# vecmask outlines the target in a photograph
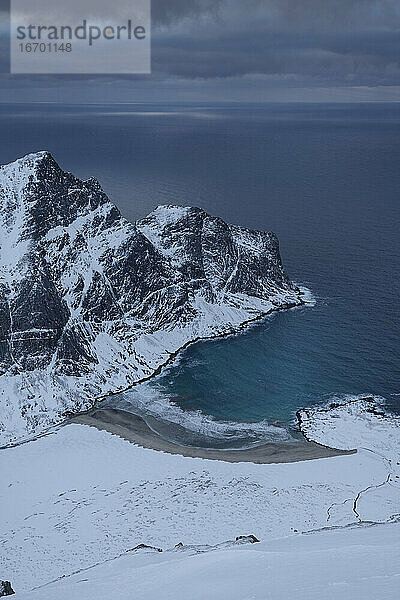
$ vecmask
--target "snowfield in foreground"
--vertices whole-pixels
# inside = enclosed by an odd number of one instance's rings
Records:
[[[400,524],[327,531],[274,540],[266,542],[197,554],[193,549],[179,549],[164,553],[142,551],[137,554],[130,554],[28,593],[16,594],[15,600],[175,600],[182,598],[190,600],[287,600],[291,598],[298,600],[394,600],[398,599],[400,572],[399,564],[400,546]]]
[[[356,401],[340,408],[345,426],[339,433],[359,442],[357,454],[296,463],[261,465],[192,459],[141,448],[108,433],[80,425],[69,425],[35,441],[0,452],[0,511],[1,515],[0,548],[1,578],[10,580],[16,592],[23,592],[65,576],[65,597],[62,588],[46,587],[30,598],[74,598],[68,581],[89,600],[102,598],[98,589],[104,583],[104,595],[109,588],[103,579],[115,563],[113,578],[116,598],[130,597],[120,595],[118,573],[120,568],[127,586],[132,585],[134,569],[138,568],[138,598],[153,598],[154,581],[164,581],[173,588],[173,583],[189,586],[190,576],[183,571],[190,568],[194,580],[217,572],[217,561],[221,561],[221,580],[216,579],[215,597],[241,571],[254,569],[255,586],[263,581],[271,587],[283,577],[282,571],[275,571],[279,555],[270,550],[271,540],[288,536],[288,540],[273,544],[287,544],[288,560],[293,562],[292,582],[296,572],[305,590],[309,589],[312,568],[302,554],[303,550],[319,561],[314,576],[322,569],[323,555],[313,551],[313,538],[327,545],[325,570],[333,567],[333,555],[339,566],[331,581],[348,581],[350,572],[361,577],[358,583],[366,598],[395,598],[384,594],[389,575],[395,590],[395,547],[390,561],[375,555],[377,544],[385,550],[399,518],[399,420],[363,410],[363,401]],[[148,544],[167,550],[181,542],[185,545],[218,544],[251,533],[262,541],[259,545],[198,556],[158,554],[150,559],[160,563],[160,572],[153,566],[145,567],[143,554],[131,554],[113,563],[109,563],[139,544]],[[315,430],[315,437],[330,436],[334,442],[334,432],[340,422],[336,409],[323,410],[323,432]],[[362,536],[375,535],[349,526],[363,527],[374,523],[387,523],[387,529],[372,528],[368,531],[389,532],[371,541],[370,549],[361,547],[355,552],[352,544],[362,544]],[[330,596],[316,594],[315,598],[342,598],[345,590],[338,584]],[[328,531],[321,537],[307,535],[310,531],[341,527],[341,532]],[[99,564],[96,569],[70,580],[70,574]],[[95,593],[89,593],[84,581],[77,585],[77,579],[93,581]],[[252,598],[250,586],[247,593],[227,598]],[[263,598],[261,583],[252,596]],[[334,550],[342,544],[341,539],[349,549]],[[370,579],[361,581],[364,571]],[[222,576],[229,571],[231,579]]]

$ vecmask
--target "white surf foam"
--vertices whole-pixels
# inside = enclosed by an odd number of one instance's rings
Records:
[[[315,306],[317,299],[316,297],[309,288],[303,286],[298,284],[294,284],[298,286],[302,294],[302,298],[305,303],[310,306]]]
[[[148,424],[159,433],[168,434],[168,429],[172,440],[178,432],[180,438],[184,437],[184,433],[193,434],[200,439],[213,439],[220,442],[226,441],[231,443],[235,441],[242,441],[244,446],[264,442],[285,442],[294,441],[288,430],[283,427],[271,424],[266,420],[255,422],[238,422],[219,420],[198,410],[184,410],[173,402],[173,398],[166,394],[155,385],[143,384],[139,387],[120,395],[107,399],[101,406],[117,408],[137,414],[145,418]],[[162,423],[169,424],[168,428],[162,428]]]

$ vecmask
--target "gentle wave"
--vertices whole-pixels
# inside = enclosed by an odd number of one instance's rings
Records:
[[[226,449],[240,449],[253,447],[265,443],[299,443],[294,433],[298,428],[297,420],[293,420],[288,428],[280,425],[272,424],[265,419],[257,422],[237,422],[221,420],[206,414],[199,410],[184,410],[174,403],[173,399],[154,384],[145,384],[122,394],[108,398],[102,404],[102,408],[113,408],[126,411],[141,416],[152,430],[166,439],[188,446],[207,447]],[[355,404],[366,398],[373,398],[374,406],[385,412],[386,417],[395,419],[399,418],[389,412],[386,406],[386,400],[380,396],[367,393],[358,395],[344,394],[331,395],[318,404],[307,410],[310,416],[314,415],[318,420],[320,413],[333,413],[338,406],[344,408],[348,405]]]
[[[250,447],[268,442],[283,443],[296,441],[285,427],[272,424],[265,420],[254,422],[236,422],[221,420],[205,414],[199,410],[183,410],[173,402],[173,398],[166,394],[154,384],[143,384],[137,388],[116,396],[111,397],[102,402],[102,408],[113,408],[133,413],[142,417],[153,430],[167,439],[187,445],[195,445],[203,447],[240,448]]]

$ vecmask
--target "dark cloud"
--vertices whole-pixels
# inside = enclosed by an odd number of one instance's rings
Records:
[[[392,29],[398,28],[400,17],[400,6],[397,0],[238,0],[152,0],[152,12],[155,25],[161,25],[172,24],[192,18],[196,19],[209,16],[217,17],[221,25],[236,23],[239,27],[244,23],[251,21],[263,28],[278,28],[283,31],[292,30],[311,30],[316,27],[333,30],[353,29],[382,27]]]
[[[274,97],[273,89],[351,89],[353,95],[373,94],[370,90],[384,88],[393,89],[396,96],[400,82],[400,0],[152,0],[152,56],[153,74],[149,77],[84,78],[70,77],[70,81],[81,80],[82,97],[88,97],[102,86],[111,90],[117,100],[130,96],[134,100],[136,95],[152,95],[172,93],[173,88],[185,97],[198,94],[207,87],[213,93],[222,96],[225,85],[227,100],[232,89],[240,96],[240,86],[246,98],[252,88],[261,97]],[[25,78],[26,86],[42,86],[51,92],[52,86],[61,86],[64,77],[38,77]],[[3,26],[0,30],[0,70],[7,65],[7,42],[4,36],[6,30]],[[377,97],[390,97],[390,93],[377,92]],[[110,0],[98,0],[102,5],[107,6]],[[18,85],[22,86],[24,80],[20,76]],[[0,3],[0,10],[5,8],[5,3]],[[121,85],[112,86],[116,79]],[[322,97],[329,96],[324,90]],[[341,91],[335,95],[342,98]]]
[[[161,26],[170,25],[186,19],[193,19],[203,15],[210,14],[216,15],[222,0],[152,0],[152,19],[154,27]]]
[[[155,72],[186,77],[219,77],[238,76],[248,74],[293,75],[338,83],[354,82],[373,85],[399,82],[400,38],[400,5],[398,0],[250,0],[244,2],[237,0],[223,0],[208,8],[204,5],[201,15],[193,13],[203,3],[194,1],[192,8],[184,11],[179,1],[175,6],[174,19],[156,24],[153,37],[153,68]]]

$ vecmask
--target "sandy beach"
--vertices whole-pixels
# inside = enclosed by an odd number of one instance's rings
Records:
[[[131,413],[115,409],[100,409],[96,408],[86,413],[71,417],[68,422],[71,423],[88,425],[111,433],[140,446],[172,454],[177,454],[187,457],[217,460],[234,463],[241,462],[250,462],[260,464],[295,462],[355,453],[357,450],[344,451],[330,448],[311,442],[307,442],[295,444],[271,443],[248,449],[234,450],[209,449],[185,446],[166,440],[150,429],[142,418]]]

